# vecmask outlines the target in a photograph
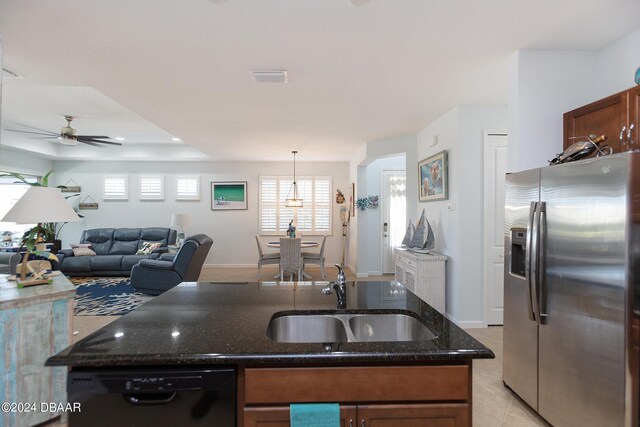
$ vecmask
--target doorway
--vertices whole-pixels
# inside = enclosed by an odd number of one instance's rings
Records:
[[[381,203],[382,213],[382,252],[381,256],[382,274],[395,273],[395,266],[393,250],[397,247],[400,247],[405,233],[406,223],[406,172],[397,170],[383,170],[382,177],[382,199]]]
[[[505,178],[507,167],[507,135],[505,131],[496,132],[485,131],[484,140],[484,267],[485,321],[487,325],[503,325],[504,258],[504,212]]]

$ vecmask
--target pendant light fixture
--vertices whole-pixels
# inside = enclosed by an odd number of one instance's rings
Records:
[[[287,195],[285,202],[285,207],[296,207],[300,208],[303,207],[303,200],[299,196],[296,180],[295,157],[298,152],[294,150],[292,153],[294,156],[294,166],[293,183]]]

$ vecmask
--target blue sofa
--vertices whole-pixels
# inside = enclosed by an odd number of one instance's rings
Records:
[[[66,276],[129,276],[133,266],[143,259],[156,259],[163,253],[168,251],[167,245],[175,245],[177,232],[169,228],[157,227],[149,227],[145,228],[103,228],[83,230],[79,243],[83,244],[90,243],[96,256],[75,256],[70,248],[57,252],[59,262],[59,268]],[[161,247],[152,251],[150,255],[135,255],[142,246],[144,242],[161,242]]]

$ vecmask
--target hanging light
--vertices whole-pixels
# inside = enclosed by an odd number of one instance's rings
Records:
[[[299,198],[298,188],[296,182],[295,161],[295,157],[298,151],[292,151],[294,158],[294,168],[293,183],[287,195],[285,202],[285,207],[303,207],[303,199]]]

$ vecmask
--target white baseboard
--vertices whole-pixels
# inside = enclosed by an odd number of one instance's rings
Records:
[[[357,278],[365,278],[369,277],[369,274],[367,273],[357,273],[355,274]]]
[[[447,313],[445,315],[449,320],[453,322],[458,326],[463,329],[470,329],[485,328],[488,326],[482,321],[477,320],[475,321],[460,321],[454,318],[451,314]]]
[[[257,270],[257,263],[253,263],[255,264],[205,264],[204,263],[203,268],[256,268]]]
[[[379,276],[384,274],[380,271],[370,271],[366,274],[368,274],[368,276]]]

